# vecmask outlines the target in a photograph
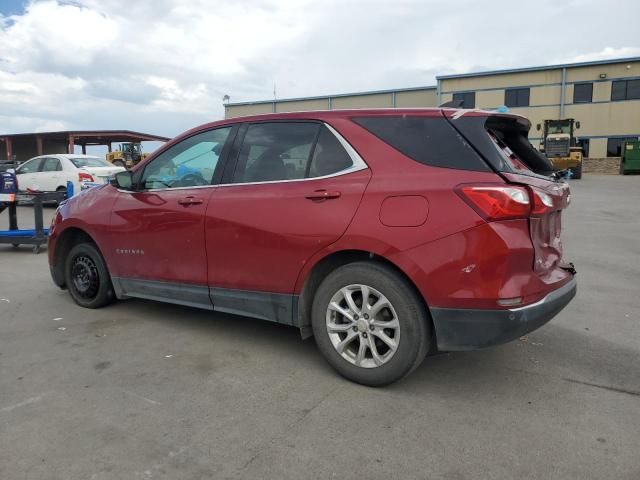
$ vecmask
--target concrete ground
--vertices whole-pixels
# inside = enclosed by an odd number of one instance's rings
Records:
[[[302,342],[296,329],[249,319],[138,300],[125,301],[97,311],[81,309],[51,283],[45,255],[0,245],[0,479],[195,479],[230,478],[325,479],[516,479],[640,479],[640,177],[588,176],[572,183],[573,203],[564,216],[565,252],[579,270],[579,293],[573,302],[549,324],[517,342],[481,351],[441,355],[427,359],[410,378],[384,389],[370,389],[343,380],[324,362],[312,341]],[[26,206],[20,210],[21,220],[32,213]]]

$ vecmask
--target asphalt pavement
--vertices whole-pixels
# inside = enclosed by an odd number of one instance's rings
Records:
[[[50,280],[45,252],[37,255],[27,247],[0,246],[0,479],[352,479],[440,479],[444,480],[507,479],[640,479],[640,177],[586,175],[582,181],[572,181],[572,204],[562,217],[566,258],[574,262],[578,271],[578,294],[571,304],[545,327],[511,344],[473,352],[444,354],[429,358],[408,379],[380,390],[359,386],[340,378],[321,357],[312,339],[302,342],[297,329],[251,319],[140,300],[128,300],[100,310],[77,308],[67,293],[56,288]],[[31,208],[20,206],[19,219],[24,226],[30,225]],[[0,228],[6,228],[7,213],[0,214]],[[55,210],[47,208],[47,222]]]

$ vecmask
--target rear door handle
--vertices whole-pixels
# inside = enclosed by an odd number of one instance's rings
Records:
[[[185,206],[194,205],[198,205],[203,203],[203,200],[192,196],[188,196],[178,200],[178,204]]]
[[[341,193],[338,191],[330,191],[323,189],[319,190],[315,190],[309,194],[305,195],[305,198],[310,200],[319,201],[330,199],[335,199],[341,197]]]

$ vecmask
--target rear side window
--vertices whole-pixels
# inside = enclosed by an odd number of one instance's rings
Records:
[[[318,123],[286,122],[262,123],[249,125],[243,141],[233,179],[233,183],[249,183],[273,181],[296,180],[330,175],[350,168],[353,164],[352,159],[338,140],[325,126]]]
[[[408,157],[422,164],[438,167],[480,171],[491,171],[482,159],[444,117],[422,117],[402,116],[400,117],[365,117],[353,118],[353,121]]]
[[[314,149],[313,157],[310,163],[308,177],[319,177],[336,173],[351,167],[354,164],[351,158],[335,136],[326,127],[322,127],[317,143]]]
[[[61,171],[62,167],[60,162],[57,158],[50,157],[46,158],[45,158],[41,166],[40,171],[45,172]]]
[[[233,183],[244,183],[299,179],[304,178],[309,158],[319,130],[319,124],[286,122],[282,123],[266,123],[249,125],[243,141],[233,179]]]

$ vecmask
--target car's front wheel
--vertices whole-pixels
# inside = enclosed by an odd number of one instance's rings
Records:
[[[65,261],[65,283],[74,301],[79,305],[86,308],[98,308],[106,305],[114,301],[115,295],[109,273],[101,254],[92,243],[81,243],[74,246],[70,251]]]
[[[422,362],[428,351],[430,343],[430,323],[423,303],[415,290],[404,277],[394,270],[384,265],[371,262],[357,262],[340,267],[327,276],[318,289],[313,302],[312,323],[315,339],[320,350],[331,365],[343,376],[358,383],[371,386],[380,386],[392,383],[406,376]]]

